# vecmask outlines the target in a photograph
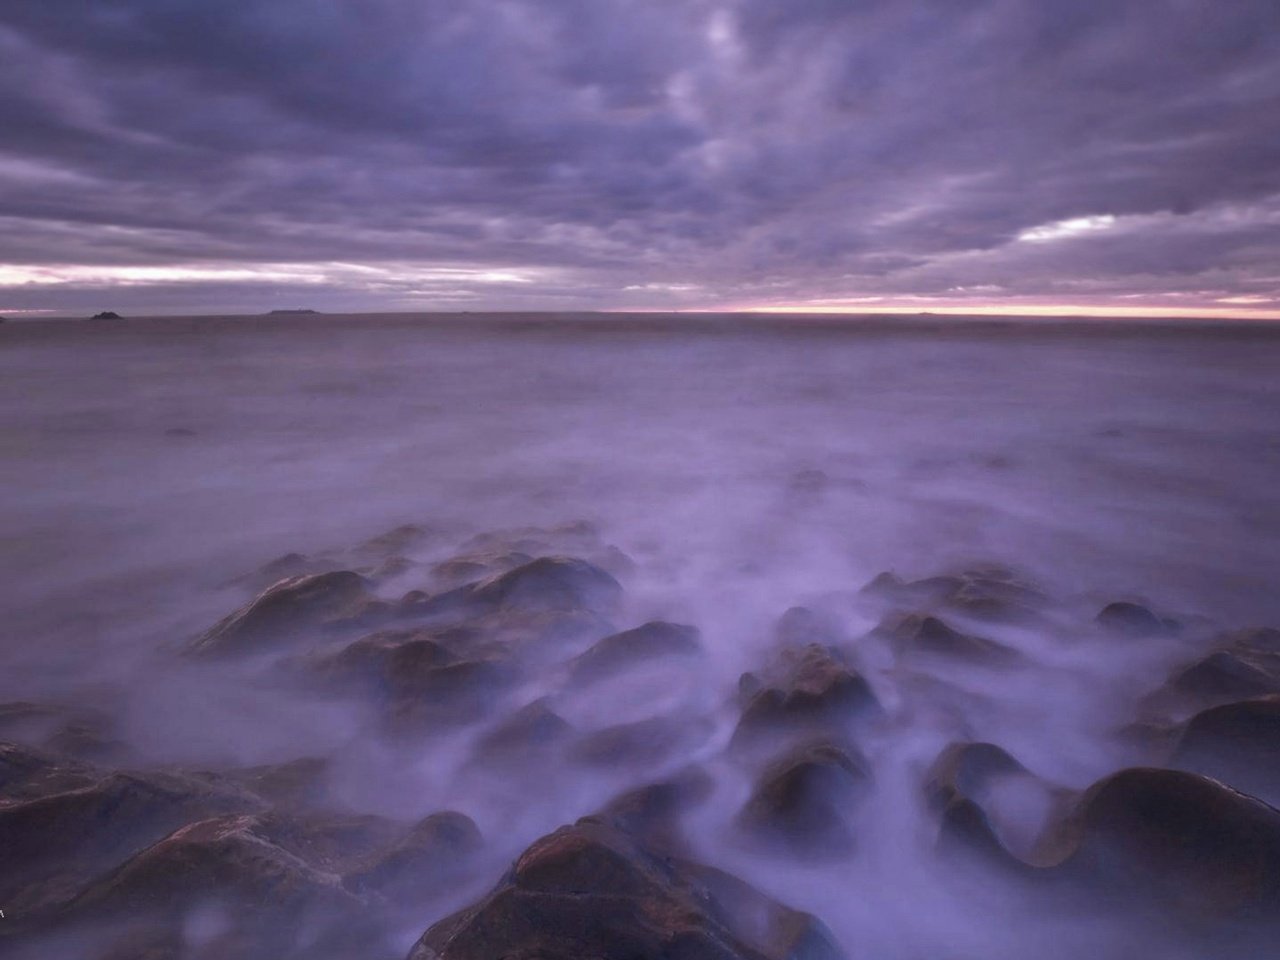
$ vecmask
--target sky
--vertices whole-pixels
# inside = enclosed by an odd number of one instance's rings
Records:
[[[1280,2],[1270,0],[284,0],[0,0],[0,315],[242,313],[294,308],[340,311],[652,309],[1157,314],[1280,318]]]

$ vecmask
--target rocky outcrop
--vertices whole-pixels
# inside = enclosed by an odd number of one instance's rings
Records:
[[[736,823],[759,847],[806,859],[845,858],[855,847],[855,835],[850,816],[870,783],[870,773],[865,759],[829,742],[816,742],[793,750],[769,765],[757,782],[749,799],[738,815]]]
[[[1113,635],[1135,637],[1145,637],[1170,635],[1176,627],[1173,621],[1160,618],[1144,605],[1127,601],[1117,601],[1108,604],[1095,616],[1095,623],[1103,630]]]
[[[705,958],[711,960],[834,960],[841,955],[829,934],[814,917],[785,908],[728,874],[672,857],[655,855],[610,823],[590,817],[539,840],[521,855],[493,891],[479,902],[431,927],[410,953],[411,960],[491,960],[495,957],[524,958],[590,957],[599,960],[633,960],[669,958]]]
[[[784,649],[766,673],[766,679],[752,677],[745,692],[747,700],[730,745],[738,750],[776,742],[793,742],[821,737],[841,739],[852,722],[880,714],[880,706],[868,682],[833,648],[812,644],[804,647]]]
[[[570,663],[570,683],[577,684],[592,682],[612,676],[643,663],[662,660],[698,657],[702,652],[699,642],[699,631],[695,627],[659,621],[650,621],[638,627],[605,637]]]
[[[903,617],[892,617],[877,629],[880,634],[888,638],[896,653],[901,657],[938,657],[982,665],[994,666],[1015,664],[1019,659],[1019,654],[1011,648],[986,638],[961,632],[937,617],[911,614]]]
[[[369,591],[368,580],[352,571],[334,571],[285,579],[270,587],[248,605],[225,618],[191,644],[188,651],[193,655],[213,657],[270,650],[297,640],[322,636],[325,630],[339,624],[348,625],[360,619],[374,619],[378,613],[377,600]]]
[[[1280,696],[1270,696],[1218,706],[1198,713],[1187,722],[1177,742],[1170,765],[1208,776],[1274,804],[1280,802]]]

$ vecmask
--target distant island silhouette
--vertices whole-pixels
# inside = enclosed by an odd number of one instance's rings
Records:
[[[92,316],[91,319],[96,320],[118,320],[123,318],[118,313],[111,311],[103,311]]]
[[[288,315],[311,314],[317,314],[321,312],[313,309],[299,308],[294,309],[276,309],[269,311],[269,315]]]

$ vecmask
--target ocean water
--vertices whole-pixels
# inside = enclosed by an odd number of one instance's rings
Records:
[[[935,830],[918,795],[922,770],[953,739],[992,740],[1050,783],[1077,790],[1141,757],[1116,731],[1138,718],[1138,702],[1217,630],[1280,621],[1280,329],[1263,326],[743,320],[728,318],[328,317],[6,323],[0,333],[0,700],[68,700],[102,709],[141,761],[212,768],[324,755],[335,760],[335,793],[347,808],[407,818],[451,807],[473,816],[488,840],[484,870],[395,936],[406,945],[442,914],[486,889],[530,840],[596,809],[611,795],[692,763],[713,771],[718,788],[690,836],[699,856],[822,918],[855,958],[1094,956],[1125,942],[1123,932],[1022,913],[994,895],[984,900],[939,870],[930,852]],[[432,535],[408,553],[416,565],[383,588],[388,597],[423,584],[423,572],[479,532],[586,520],[625,555],[623,628],[657,617],[697,625],[707,658],[681,677],[636,675],[607,695],[570,689],[554,670],[492,704],[494,721],[541,694],[583,731],[660,715],[708,729],[671,758],[638,769],[558,770],[537,783],[462,775],[473,730],[448,734],[410,749],[379,742],[359,708],[284,692],[237,666],[190,666],[172,652],[249,598],[238,578],[280,554],[344,548],[401,524],[422,524]],[[750,779],[724,759],[738,675],[767,661],[778,615],[805,604],[833,618],[887,712],[862,745],[875,774],[875,793],[858,809],[859,855],[835,865],[787,865],[735,845],[727,827]],[[904,671],[868,633],[879,619],[858,590],[883,570],[921,578],[975,564],[1005,565],[1055,600],[1052,626],[987,631],[1026,655],[1016,670]],[[1178,639],[1155,645],[1112,645],[1089,630],[1094,613],[1115,599],[1137,600],[1192,627]],[[1008,820],[1031,837],[1046,814],[1035,796],[1004,799]]]

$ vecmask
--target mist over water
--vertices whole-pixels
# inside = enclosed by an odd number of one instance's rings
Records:
[[[849,326],[524,322],[502,325],[328,318],[312,321],[126,321],[120,324],[10,324],[0,334],[1,700],[70,703],[108,716],[132,764],[216,769],[326,756],[341,807],[407,820],[450,808],[473,817],[486,841],[480,867],[388,935],[405,949],[434,921],[480,896],[534,839],[601,808],[613,796],[697,764],[712,776],[713,794],[689,817],[689,841],[699,857],[824,920],[853,960],[1115,956],[1152,944],[1148,930],[1036,912],[992,877],[937,862],[937,826],[920,791],[925,772],[949,742],[992,741],[1025,765],[1041,784],[1005,783],[985,800],[1009,849],[1028,853],[1054,810],[1052,789],[1079,790],[1144,757],[1119,731],[1141,719],[1140,701],[1224,629],[1280,623],[1280,337],[1268,331],[1046,329],[1018,324],[923,330]],[[566,533],[566,554],[581,540],[626,589],[615,630],[658,619],[697,626],[704,655],[690,663],[645,665],[602,684],[574,682],[565,663],[596,639],[588,636],[495,695],[485,721],[410,740],[383,738],[366,703],[293,688],[262,658],[193,663],[176,652],[262,588],[241,579],[280,555],[340,553],[404,523],[427,530],[402,553],[412,564],[376,582],[381,598],[440,589],[430,572],[478,534],[583,521],[599,534]],[[885,714],[856,735],[873,783],[852,814],[855,854],[799,864],[743,844],[731,828],[758,768],[730,759],[739,676],[771,661],[779,616],[796,605],[820,612],[871,686]],[[1008,667],[902,660],[875,629],[890,609],[859,591],[884,570],[910,580],[994,563],[1054,600],[1036,623],[958,624],[1021,653]],[[471,762],[478,736],[541,697],[582,736],[623,723],[672,717],[679,734],[669,749],[632,762],[484,771]],[[1162,642],[1120,643],[1092,628],[1095,613],[1112,600],[1135,600],[1185,626]],[[1198,957],[1172,941],[1149,956]]]

